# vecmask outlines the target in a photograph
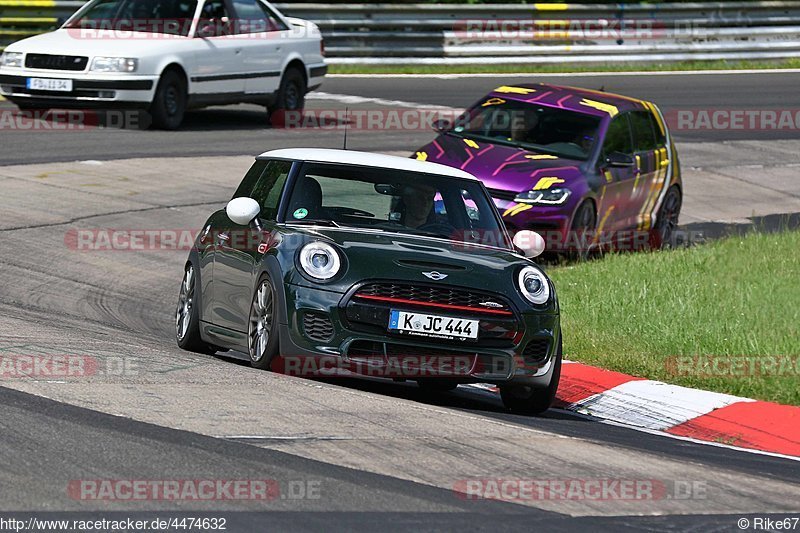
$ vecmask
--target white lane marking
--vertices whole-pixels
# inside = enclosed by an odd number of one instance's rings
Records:
[[[330,74],[325,77],[334,78],[428,78],[451,79],[480,77],[485,78],[496,77],[500,78],[517,77],[589,77],[612,76],[648,76],[653,75],[662,76],[685,75],[711,75],[766,74],[793,74],[800,73],[800,69],[747,69],[743,70],[703,70],[669,71],[583,72],[570,73],[566,72],[559,73],[529,72],[505,73],[453,73],[431,74]]]
[[[662,429],[654,429],[637,425],[635,421],[629,420],[622,420],[604,419],[605,414],[596,412],[589,413],[575,410],[575,406],[582,402],[562,408],[553,408],[558,411],[564,410],[569,412],[573,415],[590,421],[664,437],[698,444],[718,447],[743,452],[787,459],[800,462],[800,457],[750,448],[746,448],[728,444],[668,433]],[[480,395],[495,398],[499,401],[499,396],[496,386],[483,383],[461,385],[459,388],[469,390]],[[730,403],[743,402],[751,402],[756,400],[735,397],[735,401]],[[688,389],[701,393],[707,393],[707,391]],[[564,361],[564,363],[575,363],[572,361]]]
[[[753,400],[725,394],[695,389],[648,380],[636,380],[622,384],[573,404],[567,409],[609,420],[655,430],[666,430],[717,409],[737,402],[752,402]]]
[[[306,100],[333,101],[344,104],[372,104],[389,107],[398,107],[414,109],[438,110],[445,111],[461,111],[461,108],[456,108],[445,106],[404,101],[344,94],[338,94],[323,92],[311,92],[306,96]]]
[[[637,427],[624,423],[609,420],[605,420],[588,415],[571,411],[574,416],[587,420],[616,427],[633,430],[645,433],[698,444],[711,446],[749,453],[787,459],[800,462],[800,457],[778,453],[749,448],[745,448],[719,442],[705,440],[679,435],[664,432],[660,430],[655,430],[641,427]]]

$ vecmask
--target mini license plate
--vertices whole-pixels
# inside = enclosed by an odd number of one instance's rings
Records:
[[[395,310],[391,310],[388,328],[390,332],[395,332],[418,336],[432,337],[448,339],[470,339],[474,340],[478,338],[479,321],[460,318],[409,312]]]
[[[27,78],[27,83],[26,85],[29,90],[58,91],[63,92],[71,92],[73,88],[72,79],[57,79],[35,78]]]

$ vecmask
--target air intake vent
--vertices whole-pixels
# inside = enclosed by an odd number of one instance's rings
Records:
[[[549,340],[544,338],[540,339],[535,339],[530,341],[525,348],[522,355],[526,363],[539,363],[547,358],[549,345]]]
[[[306,312],[303,317],[303,326],[306,336],[314,340],[323,341],[329,341],[333,336],[334,330],[333,325],[329,317],[321,313],[310,312]]]

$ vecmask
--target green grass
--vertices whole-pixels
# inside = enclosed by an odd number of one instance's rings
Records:
[[[550,269],[561,303],[565,357],[612,370],[681,385],[800,406],[800,231],[789,231],[784,233],[754,233],[688,249],[648,253],[609,255],[593,261]],[[678,372],[670,362],[677,356],[744,356],[764,359],[773,356],[794,356],[793,371],[780,375],[730,376],[708,377],[690,372]]]
[[[466,73],[538,73],[542,74],[553,73],[608,72],[643,71],[727,70],[758,69],[777,69],[800,68],[800,59],[795,58],[781,61],[694,61],[636,64],[578,65],[571,65],[567,62],[555,65],[539,65],[507,63],[491,65],[350,65],[334,64],[330,66],[329,74],[443,74]]]

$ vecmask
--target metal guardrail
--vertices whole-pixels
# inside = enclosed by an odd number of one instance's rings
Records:
[[[314,21],[320,26],[325,40],[329,63],[385,64],[498,63],[592,63],[724,59],[775,59],[800,57],[800,1],[796,0],[640,4],[451,4],[276,4],[285,14]],[[0,47],[21,38],[54,28],[59,20],[67,17],[84,3],[80,0],[0,0]]]

